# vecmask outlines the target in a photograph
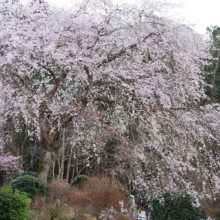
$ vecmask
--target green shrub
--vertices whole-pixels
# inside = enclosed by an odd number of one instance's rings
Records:
[[[93,179],[85,175],[79,175],[75,177],[71,183],[71,186],[80,187],[81,187],[83,183],[87,181]]]
[[[219,218],[216,218],[216,220],[220,220],[220,210],[218,213],[217,212],[215,216]]]
[[[151,204],[151,219],[154,220],[171,220],[175,219],[188,220],[194,220],[207,219],[204,210],[203,210],[197,207],[195,207],[195,203],[192,199],[191,196],[185,193],[181,193],[181,194],[166,192],[157,199],[154,199]]]
[[[37,177],[37,173],[32,171],[25,171],[27,172],[17,173],[13,176],[13,179],[15,179],[20,176],[30,175],[31,176]],[[47,181],[47,182],[51,182],[53,180],[53,176],[50,174],[48,174]]]
[[[29,206],[28,203],[28,199],[25,193],[20,192],[17,190],[13,191],[11,187],[7,186],[8,187],[1,187],[0,190],[0,219],[3,220],[22,220],[26,219],[27,215],[27,210]]]
[[[17,173],[13,176],[13,179],[15,179],[20,176],[30,175],[31,176],[36,177],[37,175],[37,173],[35,172],[29,171],[25,171],[27,172]]]
[[[46,183],[43,182],[43,181],[36,177],[29,175],[22,175],[12,180],[11,181],[9,184],[13,189],[17,189],[22,192],[26,192],[27,196],[34,200],[34,195],[38,193],[38,194],[43,195],[45,195],[46,191]]]
[[[51,183],[53,181],[53,177],[50,173],[49,175],[48,173],[47,182]]]

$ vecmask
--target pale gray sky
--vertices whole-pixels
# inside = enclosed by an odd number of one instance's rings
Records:
[[[220,26],[220,0],[184,0],[184,8],[183,12],[184,14],[187,18],[189,20],[193,23],[197,25],[197,27],[195,27],[195,30],[200,33],[205,33],[206,27],[209,26]]]
[[[182,5],[181,10],[177,10],[181,17],[184,17],[187,22],[196,25],[194,28],[197,32],[201,34],[205,34],[207,25],[208,26],[213,26],[215,25],[220,26],[220,0],[182,0]],[[71,1],[75,1],[73,0],[47,0],[54,3],[52,4],[55,4],[60,7],[67,7],[71,5]],[[139,0],[122,0],[120,1],[133,3]],[[173,2],[179,2],[179,0],[170,0]]]

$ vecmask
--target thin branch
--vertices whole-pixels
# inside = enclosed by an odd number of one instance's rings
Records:
[[[116,28],[110,31],[103,32],[104,33],[99,33],[99,36],[106,36],[110,35],[115,32],[119,30],[126,29],[124,28]],[[102,32],[102,31],[104,30],[100,31]]]
[[[104,90],[100,90],[95,93],[99,93],[106,92],[111,92],[115,90],[107,89],[102,89]]]
[[[69,118],[64,121],[64,124],[63,122],[61,127],[64,128],[68,127],[69,123],[72,122],[73,116],[70,116]]]
[[[161,111],[165,111],[170,112],[172,110],[178,111],[179,110],[183,110],[188,111],[193,110],[198,111],[198,109],[190,107],[172,107],[168,108],[162,108],[152,109],[153,112]],[[203,111],[201,108],[200,111]]]
[[[97,101],[101,101],[109,104],[116,103],[117,101],[106,99],[102,97],[97,97],[93,100]]]
[[[116,82],[110,81],[97,80],[93,82],[93,86],[99,86],[109,84],[114,83]]]
[[[59,78],[56,77],[54,71],[48,67],[44,66],[46,65],[39,64],[40,66],[49,72],[50,72],[50,73],[52,76],[55,82],[54,86],[51,91],[46,94],[47,97],[52,98],[55,94],[59,87],[60,83],[61,82],[66,78],[67,74],[63,71],[61,75],[60,74]],[[32,58],[40,61],[42,60],[38,58],[33,56],[32,54],[31,57]],[[62,69],[57,65],[55,66],[57,66],[60,71]]]
[[[158,35],[155,33],[151,33],[145,37],[142,41],[143,42],[148,38],[154,35]]]
[[[90,1],[91,0],[87,0],[84,4],[85,5],[82,4],[77,12],[75,13],[74,18],[76,18],[79,13],[83,10],[84,10],[86,6],[87,6]]]
[[[92,45],[87,47],[86,49],[91,49],[96,45],[99,40],[99,37],[97,36],[95,41]]]
[[[103,59],[99,64],[98,62],[97,68],[101,67],[101,66],[111,62],[115,60],[127,52],[127,50],[136,48],[138,44],[139,43],[135,43],[133,44],[132,44],[126,48],[121,49],[119,52],[112,55],[108,54],[106,59]],[[154,35],[158,35],[155,33],[151,33],[145,37],[142,41],[142,43],[147,39],[152,36]]]
[[[67,74],[64,72],[59,76],[61,77],[57,78],[56,79],[54,86],[51,90],[51,91],[46,94],[46,95],[48,98],[52,98],[55,94],[59,87],[60,83],[61,82],[66,78]]]
[[[27,89],[33,93],[36,91],[29,87],[29,86],[25,79],[20,76],[19,74],[15,73],[10,70],[8,70],[9,73],[14,76],[18,77],[20,80],[21,81],[23,82]]]
[[[23,91],[19,84],[15,79],[13,75],[11,75],[12,78],[14,82],[22,93],[23,93]]]
[[[40,63],[40,67],[41,66],[51,74],[55,82],[56,83],[58,79],[57,79],[53,70],[48,67],[44,66],[46,65],[41,65]]]
[[[68,73],[64,72],[60,75],[59,79],[61,83],[65,78],[66,78],[67,74]]]

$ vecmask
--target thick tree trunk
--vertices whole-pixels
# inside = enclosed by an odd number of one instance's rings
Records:
[[[47,178],[51,163],[51,159],[52,153],[51,151],[43,151],[41,154],[41,156],[39,164],[37,173],[37,177],[41,179],[43,182],[47,182]]]

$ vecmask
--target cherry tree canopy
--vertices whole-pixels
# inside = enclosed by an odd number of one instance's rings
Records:
[[[191,171],[204,180],[204,189],[208,181],[214,181],[213,189],[218,193],[218,155],[212,152],[213,142],[217,147],[219,136],[219,106],[211,106],[199,107],[200,100],[206,98],[204,91],[204,83],[201,69],[207,56],[207,45],[193,30],[186,26],[175,22],[168,18],[159,16],[160,10],[170,5],[161,1],[145,1],[139,8],[127,4],[116,6],[109,0],[89,0],[77,2],[74,8],[68,11],[53,8],[41,1],[33,1],[23,5],[16,1],[12,3],[0,3],[0,58],[2,87],[10,88],[11,93],[3,115],[4,120],[9,117],[14,118],[15,127],[19,130],[19,123],[25,123],[29,136],[36,136],[41,140],[42,156],[38,172],[40,176],[45,182],[50,165],[51,152],[55,149],[59,148],[61,131],[69,125],[72,129],[71,144],[88,141],[83,147],[99,151],[109,138],[115,135],[121,140],[119,148],[126,149],[129,153],[132,148],[134,160],[130,160],[131,172],[135,176],[134,187],[143,188],[147,190],[151,188],[156,193],[162,189],[180,189],[185,188],[193,194],[197,190],[193,185],[193,179],[188,175]],[[96,129],[86,127],[85,115],[97,122]],[[121,154],[121,164],[119,170],[126,164]],[[95,141],[98,136],[99,140]]]

